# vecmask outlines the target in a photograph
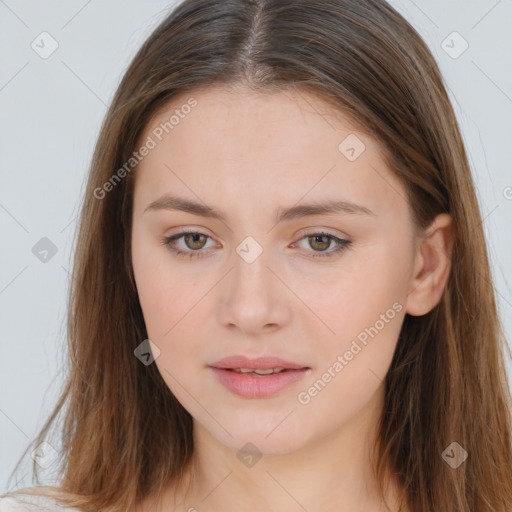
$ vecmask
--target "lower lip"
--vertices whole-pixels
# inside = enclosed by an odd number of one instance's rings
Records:
[[[311,369],[308,368],[297,370],[288,370],[280,373],[261,376],[255,376],[245,373],[240,373],[230,370],[213,367],[211,367],[219,380],[228,390],[237,395],[246,398],[265,398],[273,395],[303,378]]]

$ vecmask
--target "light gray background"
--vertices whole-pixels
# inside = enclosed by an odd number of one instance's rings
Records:
[[[0,313],[1,317],[0,358],[0,491],[31,484],[26,464],[8,486],[7,478],[26,445],[35,435],[57,397],[62,381],[59,370],[62,365],[66,306],[73,237],[79,201],[102,118],[125,69],[139,47],[174,2],[159,0],[64,1],[0,0],[1,63],[0,68],[0,167],[1,177],[0,200],[1,249],[0,254]],[[512,143],[512,0],[392,0],[391,4],[407,18],[426,40],[440,65],[450,90],[470,158],[479,196],[494,274],[496,295],[508,340],[512,340],[512,244],[511,240],[512,192],[511,149]],[[30,46],[44,30],[58,42],[58,49],[45,60]],[[48,237],[59,250],[44,264],[32,252],[32,247],[43,237]],[[443,48],[458,54],[464,42],[449,34],[456,30],[469,44],[469,48],[455,60]]]

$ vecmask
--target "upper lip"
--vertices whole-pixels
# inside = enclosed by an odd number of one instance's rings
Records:
[[[269,369],[273,368],[286,369],[298,369],[309,368],[309,367],[296,363],[284,360],[278,357],[268,356],[255,358],[251,358],[241,355],[236,355],[221,359],[210,365],[212,367],[228,369]]]

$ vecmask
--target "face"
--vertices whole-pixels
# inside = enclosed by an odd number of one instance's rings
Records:
[[[155,363],[169,388],[197,423],[223,444],[236,450],[250,442],[269,455],[297,450],[358,421],[365,409],[383,394],[383,380],[390,365],[405,312],[414,264],[414,230],[403,186],[386,167],[378,143],[352,128],[340,114],[332,118],[332,108],[310,94],[285,91],[266,95],[211,87],[191,95],[176,98],[148,124],[141,140],[152,147],[137,167],[133,209],[132,262],[139,297],[150,341],[160,350]],[[236,368],[261,369],[287,368],[277,375],[238,374]],[[220,361],[231,356],[272,359],[256,361]],[[321,208],[328,203],[339,208]]]

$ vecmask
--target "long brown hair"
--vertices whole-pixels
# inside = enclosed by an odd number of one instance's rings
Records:
[[[104,120],[93,158],[79,223],[69,307],[67,381],[59,401],[32,445],[46,441],[50,427],[63,415],[59,495],[62,501],[89,511],[126,511],[153,493],[158,494],[173,480],[180,482],[193,453],[192,418],[172,394],[154,365],[144,366],[134,355],[135,349],[147,335],[132,273],[130,242],[134,166],[104,187],[133,155],[145,127],[177,94],[189,95],[212,84],[246,84],[261,92],[291,87],[318,95],[382,144],[388,166],[405,184],[416,227],[425,229],[439,212],[452,214],[454,233],[451,274],[440,303],[425,316],[405,316],[394,357],[385,382],[385,401],[376,451],[375,473],[383,483],[386,466],[392,468],[404,491],[402,504],[415,512],[449,511],[472,512],[510,512],[512,508],[511,415],[507,406],[509,395],[504,359],[505,339],[496,306],[480,211],[462,138],[438,67],[426,44],[406,20],[383,0],[185,0],[170,12],[141,47],[124,76]],[[442,457],[455,441],[470,455],[456,470]]]

